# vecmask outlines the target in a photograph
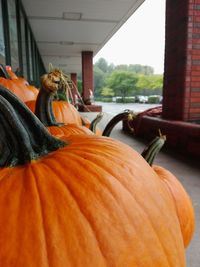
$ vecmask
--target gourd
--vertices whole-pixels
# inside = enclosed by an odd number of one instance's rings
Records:
[[[191,240],[194,233],[195,225],[195,221],[194,210],[191,199],[183,186],[177,178],[170,171],[165,168],[161,167],[162,166],[153,165],[153,162],[156,156],[164,144],[166,140],[166,136],[165,136],[160,133],[160,135],[156,137],[150,143],[145,149],[142,153],[142,155],[150,165],[159,177],[166,187],[170,194],[174,202],[175,208],[178,216],[184,244],[185,248],[188,246]]]
[[[142,156],[127,145],[111,138],[92,135],[72,135],[68,138],[58,139],[49,134],[46,128],[28,108],[13,94],[0,86],[0,123],[1,127],[0,150],[0,228],[0,258],[1,266],[62,267],[114,267],[185,267],[185,255],[179,223],[172,199],[162,182]]]

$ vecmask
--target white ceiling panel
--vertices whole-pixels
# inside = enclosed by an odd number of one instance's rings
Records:
[[[31,26],[36,41],[47,70],[50,62],[56,66],[61,68],[68,73],[81,71],[81,51],[92,51],[95,56],[106,43],[145,0],[22,0],[23,5]]]

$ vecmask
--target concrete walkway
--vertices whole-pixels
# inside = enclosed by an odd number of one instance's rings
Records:
[[[197,161],[183,155],[178,154],[174,151],[172,151],[164,147],[155,161],[155,164],[159,165],[167,169],[173,173],[180,181],[190,196],[192,200],[195,211],[196,222],[196,226],[195,233],[191,242],[189,246],[186,250],[187,267],[200,267],[200,168],[198,158]],[[137,151],[141,153],[146,145],[145,141],[137,138],[137,139],[124,133],[122,130],[122,124],[120,123],[112,130],[111,137],[119,140],[129,145]],[[100,128],[103,129],[107,123],[112,117],[113,115],[104,112],[104,116],[102,120],[99,125]],[[82,113],[83,116],[89,118],[91,121],[98,113]]]

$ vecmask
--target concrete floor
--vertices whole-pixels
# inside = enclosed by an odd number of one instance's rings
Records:
[[[186,250],[187,267],[200,267],[200,168],[198,160],[191,159],[187,156],[178,154],[174,151],[170,150],[164,147],[155,161],[155,164],[159,165],[167,169],[173,173],[180,181],[190,196],[192,200],[195,211],[196,223],[196,227],[194,235],[192,240],[189,246]],[[131,146],[137,151],[141,153],[146,145],[145,141],[141,139],[135,138],[126,134],[122,130],[122,125],[120,122],[114,129],[110,137],[115,138]],[[113,115],[104,112],[104,116],[102,120],[99,124],[99,128],[103,129],[107,123],[112,117]],[[89,118],[91,121],[98,113],[94,113],[82,113],[83,116]]]

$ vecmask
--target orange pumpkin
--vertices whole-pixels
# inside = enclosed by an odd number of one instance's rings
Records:
[[[9,75],[11,79],[18,79],[18,77],[12,70],[11,66],[7,66],[9,65],[5,66],[5,69],[8,74]]]
[[[157,174],[159,177],[163,182],[171,194],[174,201],[176,210],[179,220],[183,238],[185,248],[189,245],[189,244],[191,240],[194,233],[195,225],[194,211],[191,199],[186,191],[178,179],[168,170],[160,166],[153,165],[153,169]]]
[[[80,115],[74,106],[66,101],[60,100],[55,100],[52,102],[53,108],[53,110],[56,120],[60,122],[67,123],[73,123],[78,125],[81,126],[82,124],[81,116]],[[34,114],[35,111],[36,101],[34,100],[30,101],[25,102],[25,103]]]
[[[32,100],[35,100],[38,94],[38,91],[36,87],[32,86],[29,85],[27,81],[23,78],[20,77],[20,78],[16,76],[13,71],[8,69],[10,68],[6,68],[9,70],[9,75],[5,68],[1,65],[1,68],[3,68],[3,73],[0,78],[0,84],[5,87],[9,90],[16,95],[24,102]]]
[[[12,94],[0,87],[0,121],[4,134],[0,140],[0,148],[5,150],[4,157],[0,157],[0,239],[1,243],[0,260],[2,266],[11,266],[20,267],[25,266],[40,267],[64,267],[68,266],[85,267],[123,267],[185,267],[185,255],[180,227],[172,199],[161,181],[152,169],[140,155],[130,147],[111,138],[85,135],[76,136],[72,135],[62,141],[53,137],[33,114]],[[14,110],[9,102],[13,104]]]
[[[91,134],[95,133],[96,125],[101,118],[101,117],[97,116],[97,117],[91,124],[92,127],[91,131],[86,127],[85,126],[81,126],[77,124],[65,124],[57,122],[54,113],[52,106],[52,100],[57,91],[59,87],[59,83],[55,83],[54,79],[48,76],[50,75],[45,75],[41,78],[41,82],[42,86],[38,95],[35,106],[36,106],[35,111],[36,116],[40,119],[40,120],[48,129],[51,133],[52,134],[58,137],[60,137],[63,135],[68,136],[72,134]]]
[[[59,100],[54,100],[53,102],[51,98],[52,103],[51,103],[54,116],[57,122],[63,123],[66,124],[75,124],[81,127],[82,126],[86,126],[84,127],[90,128],[91,125],[91,121],[89,124],[87,119],[81,117],[80,113],[77,110],[72,104],[67,101]],[[62,72],[55,70],[43,76],[42,80],[42,88],[39,90],[43,92],[46,91],[46,97],[50,97],[50,94],[54,94],[57,93],[58,89],[58,84],[60,88],[59,82],[63,86],[64,80],[63,82]],[[36,113],[37,115],[37,110],[36,105],[41,106],[40,99],[37,100],[39,101],[27,101],[26,104],[32,112]],[[96,127],[95,132],[97,135],[101,135],[102,131]],[[52,85],[56,80],[57,86],[53,89]],[[54,92],[50,90],[54,90],[55,88],[55,92]],[[39,94],[38,97],[39,98],[41,94]],[[35,103],[37,102],[38,104]]]
[[[187,247],[191,240],[194,232],[195,224],[194,211],[193,207],[192,202],[188,194],[180,182],[171,172],[164,168],[160,166],[152,165],[155,157],[158,152],[164,144],[166,139],[165,136],[160,135],[159,137],[156,137],[142,153],[143,156],[152,167],[163,183],[169,192],[174,202],[175,207],[179,221],[182,234],[183,238],[184,246]]]

